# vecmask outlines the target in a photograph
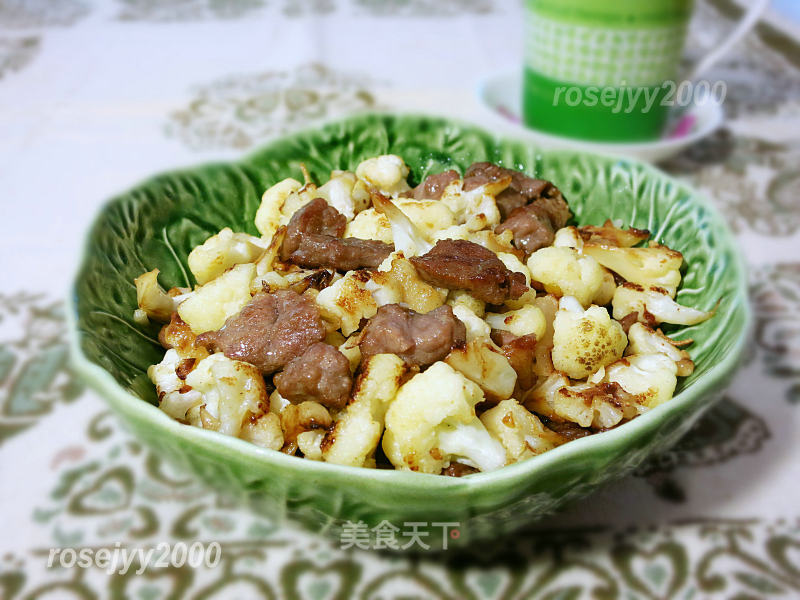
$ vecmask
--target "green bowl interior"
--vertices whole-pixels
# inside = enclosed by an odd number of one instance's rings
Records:
[[[461,494],[472,515],[491,510],[499,502],[514,501],[513,478],[525,477],[528,484],[519,489],[527,494],[539,491],[562,500],[571,481],[584,477],[587,489],[611,475],[606,462],[625,454],[627,468],[683,433],[735,370],[748,323],[744,269],[732,238],[718,213],[692,190],[651,167],[632,161],[567,152],[545,152],[521,141],[503,140],[473,126],[436,117],[375,115],[360,116],[280,139],[237,163],[211,165],[160,175],[109,201],[91,228],[72,297],[75,361],[81,372],[130,420],[148,424],[137,429],[154,431],[153,437],[170,435],[195,445],[224,462],[279,467],[284,475],[297,468],[334,483],[343,474],[372,490],[377,500],[389,480],[413,502],[433,489]],[[304,163],[319,184],[327,180],[332,169],[353,169],[363,158],[388,153],[400,155],[411,168],[413,182],[445,169],[463,170],[474,161],[489,160],[554,182],[565,194],[579,224],[601,224],[606,218],[621,219],[625,225],[650,229],[656,239],[685,254],[685,275],[677,300],[686,305],[706,310],[717,308],[715,317],[700,325],[680,329],[676,337],[696,340],[689,350],[698,368],[679,383],[676,398],[646,415],[609,432],[572,442],[540,457],[494,472],[461,479],[349,468],[310,462],[264,451],[246,443],[172,422],[155,407],[155,392],[145,373],[148,366],[160,361],[164,351],[156,341],[158,326],[138,327],[131,319],[137,301],[133,279],[144,271],[159,267],[164,287],[194,285],[185,259],[192,248],[224,227],[255,234],[253,219],[264,189],[285,177],[301,178],[300,163]],[[494,496],[469,495],[472,489],[496,484]],[[544,468],[552,470],[547,481],[533,476]],[[561,493],[552,478],[563,472]]]

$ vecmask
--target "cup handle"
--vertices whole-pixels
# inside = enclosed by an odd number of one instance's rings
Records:
[[[711,67],[730,50],[733,45],[735,44],[755,26],[762,14],[769,4],[770,0],[754,0],[741,19],[731,33],[719,43],[693,67],[688,78],[690,80],[694,80],[698,78]]]

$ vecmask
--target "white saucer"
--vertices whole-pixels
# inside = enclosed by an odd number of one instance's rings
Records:
[[[495,75],[483,81],[478,90],[478,99],[485,117],[494,127],[535,142],[543,147],[575,149],[618,156],[626,156],[652,162],[658,162],[676,154],[715,131],[724,122],[724,113],[720,104],[713,101],[692,105],[686,108],[682,117],[685,125],[690,124],[686,131],[679,135],[668,135],[658,140],[632,143],[624,142],[596,142],[564,137],[524,127],[521,118],[521,73],[515,72]]]

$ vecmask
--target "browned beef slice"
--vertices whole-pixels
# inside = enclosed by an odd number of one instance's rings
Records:
[[[348,270],[366,267],[377,267],[393,250],[392,246],[376,240],[363,240],[355,238],[340,239],[346,225],[346,218],[321,198],[316,198],[295,212],[287,227],[286,237],[283,243],[281,254],[281,259],[305,267],[330,267],[341,270]]]
[[[510,176],[512,181],[509,186],[496,196],[496,202],[501,215],[501,219],[505,220],[514,210],[548,193],[550,189],[555,187],[549,182],[544,180],[532,178],[517,170],[507,169],[488,162],[482,162],[471,165],[465,174],[464,189],[468,190]]]
[[[535,377],[532,370],[537,340],[535,335],[531,334],[523,336],[517,336],[507,331],[494,329],[491,333],[492,340],[499,346],[518,376],[517,384],[521,390],[528,390],[535,382]]]
[[[196,342],[216,352],[221,351],[230,358],[247,362],[256,366],[266,375],[279,370],[294,358],[303,354],[311,345],[324,339],[326,332],[316,305],[311,301],[290,290],[279,290],[273,293],[257,295],[236,315],[228,319],[220,330],[201,334]]]
[[[491,304],[501,304],[509,298],[519,298],[528,288],[524,276],[520,273],[510,271],[493,252],[477,244],[464,240],[454,240],[448,239],[439,241],[429,252],[420,257],[414,257],[410,259],[423,279],[431,284],[450,289],[461,289],[468,290],[477,298]]]
[[[439,200],[445,188],[451,183],[460,179],[459,173],[454,170],[449,170],[444,172],[427,176],[419,185],[405,193],[403,196],[420,200]]]
[[[464,345],[466,338],[466,332],[464,324],[456,318],[449,305],[443,305],[430,312],[422,314],[396,304],[389,304],[379,308],[375,316],[371,318],[365,327],[359,345],[363,359],[376,354],[391,353],[398,355],[409,364],[423,367],[442,359],[455,347]]]
[[[501,347],[510,343],[519,337],[509,331],[505,330],[496,329],[492,329],[490,335],[493,342],[497,345]]]
[[[465,173],[463,187],[465,191],[469,191],[478,187],[501,180],[511,175],[511,171],[500,166],[489,162],[478,162],[471,165]]]
[[[511,230],[514,238],[514,245],[519,249],[524,251],[527,256],[539,249],[553,244],[555,229],[552,222],[536,203],[514,209],[509,217],[495,228],[495,232],[499,234],[506,230]]]
[[[495,233],[501,233],[506,230],[511,230],[514,236],[514,245],[528,255],[543,247],[550,246],[553,242],[555,231],[563,227],[571,216],[569,209],[559,192],[555,197],[543,197],[531,203],[514,210],[509,217],[495,228]]]
[[[572,214],[566,202],[558,189],[552,186],[547,194],[534,201],[533,204],[539,207],[543,213],[548,216],[556,230],[564,227],[569,219],[571,218]]]
[[[568,441],[584,437],[593,433],[591,429],[581,427],[575,423],[569,421],[558,419],[550,419],[543,415],[538,415],[541,422],[549,429],[565,437]]]
[[[304,236],[308,234],[319,234],[338,238],[343,234],[346,226],[346,218],[322,198],[316,198],[299,209],[294,213],[287,227],[287,232],[282,247],[281,256],[282,260],[287,261],[292,253],[298,249]]]
[[[445,476],[456,477],[460,477],[479,472],[479,470],[463,463],[457,462],[452,462],[449,466],[444,469],[441,474]]]
[[[564,226],[571,216],[569,209],[560,192],[551,182],[530,177],[518,171],[504,168],[488,162],[472,164],[464,175],[464,189],[469,190],[488,183],[510,177],[510,185],[496,196],[496,202],[501,215],[502,222],[495,230],[497,234],[510,229],[514,235],[514,242],[517,247],[530,254],[538,249],[552,244],[555,231]]]
[[[341,238],[320,234],[305,234],[301,239],[299,245],[288,258],[292,263],[305,267],[330,267],[339,270],[350,270],[366,267],[373,268],[378,267],[381,263],[393,250],[393,246],[377,240],[367,240],[356,238]]]
[[[309,347],[302,355],[291,360],[282,371],[274,376],[273,381],[279,393],[285,398],[295,403],[313,399],[331,409],[341,409],[347,402],[352,384],[352,378],[348,359],[336,348],[326,343],[318,342]]]

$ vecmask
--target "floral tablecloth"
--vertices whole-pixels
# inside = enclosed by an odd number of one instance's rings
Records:
[[[78,259],[81,236],[103,200],[157,170],[241,154],[271,137],[323,119],[361,109],[417,109],[481,120],[475,89],[481,77],[519,62],[522,50],[521,3],[498,0],[229,0],[3,0],[0,4],[0,264],[0,598],[188,597],[291,598],[755,598],[800,596],[800,154],[800,41],[775,23],[763,22],[708,78],[727,81],[727,126],[662,167],[704,190],[724,210],[750,264],[755,325],[746,363],[725,397],[678,447],[623,480],[510,538],[469,551],[409,557],[348,549],[239,508],[148,451],[122,429],[99,399],[68,372],[62,302]],[[194,540],[220,542],[222,560],[215,568],[149,567],[137,574],[47,564],[52,548],[134,549]],[[689,55],[698,55],[728,29],[741,10],[730,0],[700,1],[690,34]]]

